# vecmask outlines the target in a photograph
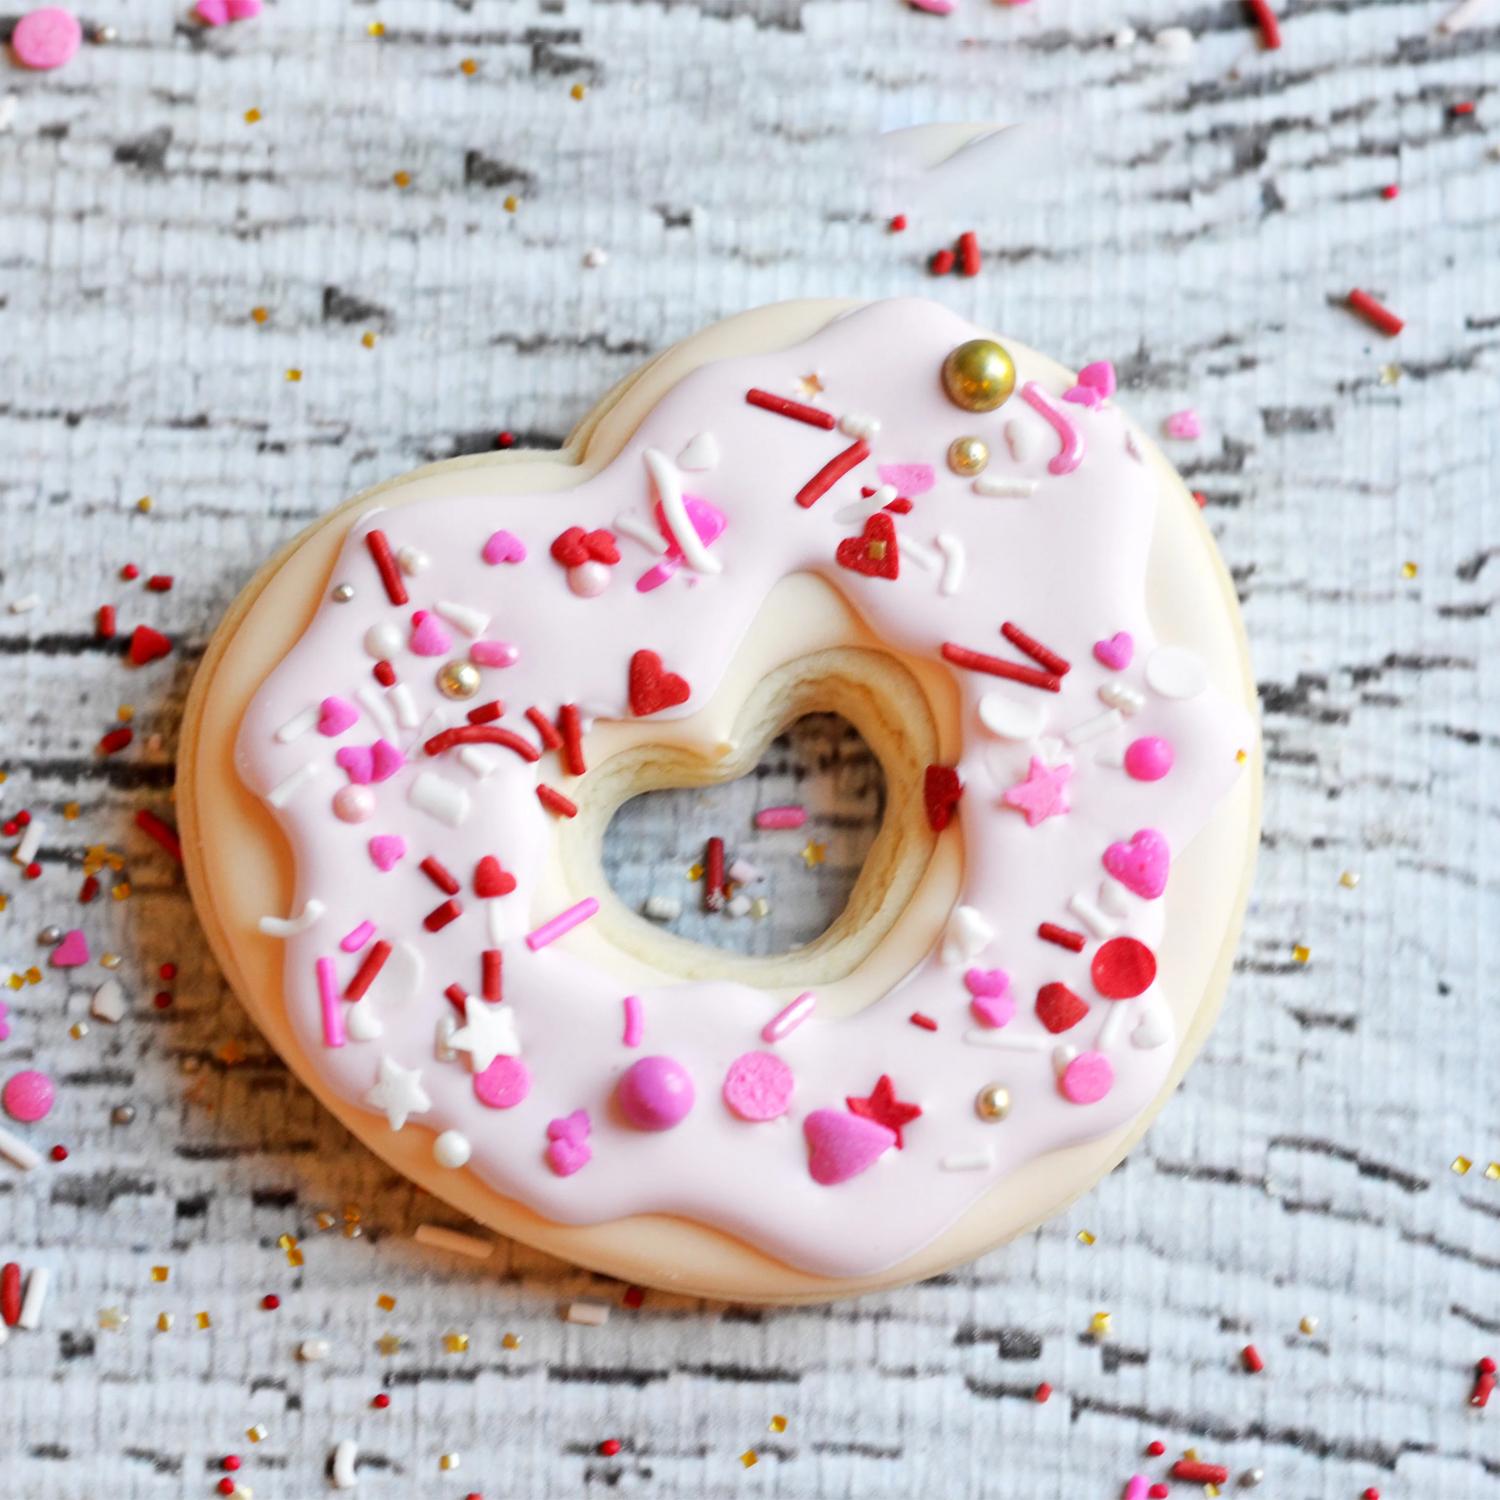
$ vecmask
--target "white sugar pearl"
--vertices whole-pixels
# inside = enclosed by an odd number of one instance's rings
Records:
[[[472,1154],[471,1144],[466,1136],[456,1130],[448,1130],[439,1135],[434,1143],[433,1150],[434,1158],[440,1166],[451,1168],[460,1168],[468,1162]]]

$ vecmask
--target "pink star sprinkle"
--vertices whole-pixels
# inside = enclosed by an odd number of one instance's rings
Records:
[[[1064,790],[1074,771],[1068,763],[1050,768],[1039,757],[1032,757],[1027,776],[1004,793],[1002,799],[1004,804],[1022,811],[1029,826],[1034,827],[1051,817],[1067,813],[1071,809]]]

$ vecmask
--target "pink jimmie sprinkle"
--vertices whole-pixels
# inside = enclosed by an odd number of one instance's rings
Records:
[[[624,1021],[623,1042],[625,1046],[633,1048],[640,1046],[643,1032],[643,1020],[641,1003],[638,996],[630,995],[623,999]]]
[[[501,668],[512,666],[519,658],[519,649],[511,643],[488,640],[477,640],[470,646],[469,655],[474,664],[484,667]]]
[[[782,805],[759,810],[755,815],[754,821],[757,828],[779,830],[793,830],[802,828],[807,820],[807,813],[805,808],[799,805]]]
[[[1131,1477],[1126,1485],[1123,1500],[1147,1500],[1149,1492],[1149,1480],[1144,1476],[1138,1474]]]
[[[763,1027],[760,1038],[767,1043],[775,1043],[785,1038],[811,1016],[816,1004],[816,997],[813,992],[804,992],[786,1006]]]
[[[342,1048],[346,1042],[346,1034],[339,999],[334,960],[323,956],[316,961],[316,973],[320,997],[325,1045],[331,1048]]]
[[[525,940],[528,948],[535,952],[556,940],[597,913],[599,906],[597,899],[590,897],[565,910],[527,935]]]
[[[347,953],[353,953],[359,951],[369,940],[374,935],[376,928],[372,921],[364,920],[341,939],[340,946],[341,950]]]
[[[1064,476],[1076,470],[1083,460],[1085,449],[1081,433],[1068,416],[1055,406],[1037,383],[1033,381],[1025,383],[1021,392],[1022,398],[1052,426],[1060,441],[1060,450],[1048,463],[1049,472],[1056,476]]]

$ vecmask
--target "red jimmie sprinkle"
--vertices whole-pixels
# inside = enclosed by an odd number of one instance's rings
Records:
[[[1012,622],[1007,621],[1002,624],[1001,633],[1004,638],[1049,671],[1060,677],[1070,672],[1070,662],[1043,645]]]
[[[444,866],[433,856],[428,856],[422,860],[419,868],[443,893],[450,896],[458,893],[461,885]]]
[[[981,268],[981,252],[977,234],[971,230],[962,233],[958,243],[959,268],[964,276],[969,277],[976,276]]]
[[[525,716],[537,731],[545,748],[549,750],[556,750],[562,746],[563,741],[555,726],[537,706],[526,709]]]
[[[500,1003],[503,999],[502,973],[503,955],[500,949],[487,949],[482,951],[482,993],[485,1000],[491,1003]]]
[[[560,816],[570,818],[576,815],[578,806],[561,793],[546,784],[539,784],[536,789],[537,797],[545,808]]]
[[[391,1397],[386,1392],[381,1392],[372,1398],[372,1406],[376,1409],[385,1410],[391,1405]]]
[[[1038,926],[1037,935],[1042,939],[1076,953],[1082,951],[1087,941],[1083,934],[1060,926],[1050,922],[1043,922]]]
[[[18,1263],[8,1261],[0,1270],[0,1317],[6,1326],[15,1326],[19,1319],[22,1304],[21,1291],[21,1269]]]
[[[859,439],[828,462],[799,490],[795,498],[798,505],[808,509],[841,478],[869,456],[870,450],[868,441]]]
[[[101,639],[111,639],[115,636],[117,627],[115,606],[108,604],[100,605],[96,614],[96,634]]]
[[[563,763],[569,775],[582,776],[587,770],[581,743],[581,717],[579,709],[573,704],[563,704],[559,711],[558,725],[563,741]]]
[[[398,678],[393,664],[387,660],[381,660],[376,662],[372,670],[376,680],[381,686],[388,687],[393,686]]]
[[[704,905],[706,910],[714,913],[723,909],[725,902],[724,893],[725,871],[725,848],[723,838],[715,836],[708,839],[705,854]]]
[[[1159,1440],[1153,1440],[1146,1448],[1146,1453],[1151,1456],[1162,1456],[1165,1452],[1165,1444]]]
[[[423,748],[427,755],[436,756],[456,746],[471,744],[496,744],[512,750],[529,763],[540,760],[540,753],[535,746],[516,733],[495,725],[466,725],[445,730],[425,741]]]
[[[278,1310],[282,1302],[277,1294],[266,1294],[261,1301],[261,1306],[264,1310],[271,1311]]]
[[[466,1010],[468,994],[459,984],[453,983],[445,988],[444,995],[457,1010],[461,1017],[466,1017]]]
[[[387,538],[379,529],[368,532],[365,539],[367,547],[376,566],[391,604],[400,606],[409,603],[409,598]]]
[[[504,703],[498,699],[469,710],[466,716],[469,723],[474,724],[481,724],[490,723],[501,717],[504,712]]]
[[[1053,1388],[1048,1382],[1042,1382],[1036,1388],[1034,1394],[1034,1398],[1037,1403],[1042,1404],[1046,1403],[1050,1398],[1053,1393]]]
[[[423,919],[423,926],[430,932],[440,931],[462,914],[462,906],[457,902],[450,899],[432,910]]]
[[[217,1481],[216,1488],[219,1494],[226,1496],[232,1496],[235,1492],[237,1486],[235,1481],[227,1476],[226,1476]]]
[[[1246,0],[1247,7],[1260,30],[1263,45],[1266,50],[1278,50],[1281,46],[1281,37],[1278,19],[1268,0]]]
[[[617,1439],[606,1439],[599,1444],[598,1450],[601,1455],[609,1457],[617,1455],[622,1450],[622,1443]]]
[[[1400,187],[1396,184],[1389,184],[1381,189],[1381,196],[1387,200],[1392,200],[1398,197],[1400,193]]]
[[[140,571],[137,565],[132,563],[128,563],[122,566],[119,577],[126,581],[133,581],[138,577]]]
[[[1150,1500],[1166,1500],[1170,1493],[1169,1487],[1165,1484],[1159,1482],[1152,1485],[1148,1492]]]
[[[941,647],[941,655],[954,665],[1000,677],[1052,692],[1060,692],[1061,682],[1058,676],[1003,660],[950,642],[944,642]]]
[[[174,583],[173,575],[152,575],[147,579],[146,586],[149,590],[162,593],[170,591]]]
[[[1454,104],[1451,108],[1451,114],[1457,117],[1461,117],[1474,114],[1476,110],[1476,105],[1474,101],[1463,101]]]
[[[929,270],[932,275],[937,276],[949,274],[953,269],[956,263],[956,257],[953,250],[945,248],[934,252],[929,261]]]
[[[69,1154],[67,1148],[61,1144],[57,1144],[52,1147],[50,1153],[51,1159],[57,1162],[62,1162],[67,1160]]]
[[[1229,1472],[1225,1466],[1193,1460],[1182,1459],[1176,1462],[1170,1471],[1172,1479],[1209,1484],[1224,1485],[1228,1482]]]
[[[890,219],[888,223],[888,228],[890,232],[895,233],[903,232],[907,227],[907,217],[903,214],[897,214]]]
[[[1245,1367],[1250,1373],[1261,1373],[1264,1369],[1264,1360],[1254,1345],[1246,1345],[1240,1354]]]
[[[1390,337],[1400,333],[1404,327],[1404,321],[1367,293],[1356,288],[1348,294],[1347,302],[1350,309],[1362,317],[1379,331]]]
[[[177,830],[149,810],[141,809],[135,813],[134,821],[137,828],[154,841],[178,863],[182,863],[182,850]]]
[[[392,952],[392,944],[380,939],[371,948],[345,990],[345,1000],[356,1001],[361,999],[380,972]]]
[[[221,1467],[226,1470],[231,1472],[236,1471],[241,1467],[241,1460],[237,1455],[231,1454],[225,1456],[221,1462]]]
[[[932,1018],[920,1012],[913,1012],[909,1018],[911,1024],[927,1031],[934,1032],[938,1031],[938,1023]]]
[[[99,893],[100,885],[97,876],[90,875],[85,877],[80,888],[78,898],[80,902],[86,904],[94,900]]]
[[[836,424],[832,413],[756,388],[746,391],[746,400],[748,404],[794,419],[825,430],[832,430]]]
[[[1473,1407],[1481,1409],[1486,1408],[1496,1387],[1497,1377],[1493,1370],[1485,1371],[1481,1365],[1476,1376],[1475,1383],[1469,1398],[1469,1404]]]
[[[133,729],[128,726],[122,726],[103,734],[96,747],[98,754],[107,755],[115,753],[129,746],[133,739]]]

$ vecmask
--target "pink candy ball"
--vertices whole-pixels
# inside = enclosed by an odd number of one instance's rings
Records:
[[[1127,773],[1135,779],[1146,782],[1154,782],[1166,776],[1174,764],[1175,755],[1171,742],[1163,737],[1142,737],[1131,743],[1125,753],[1124,763]]]
[[[694,1085],[688,1071],[671,1057],[649,1056],[638,1060],[625,1072],[617,1088],[616,1097],[621,1111],[629,1123],[642,1130],[657,1131],[669,1129],[680,1123],[692,1109],[695,1099]]]
[[[349,823],[358,823],[371,817],[375,810],[375,797],[368,787],[361,785],[351,785],[338,790],[333,799],[333,811],[340,820]]]
[[[501,1054],[484,1070],[473,1077],[472,1084],[475,1095],[485,1106],[496,1109],[509,1109],[522,1103],[530,1093],[532,1081],[528,1067],[521,1059]]]
[[[46,7],[31,11],[17,22],[12,32],[11,47],[18,61],[26,67],[36,70],[51,70],[66,64],[77,52],[82,40],[82,26],[69,11],[56,7]]]
[[[16,1074],[7,1081],[0,1099],[7,1113],[18,1122],[33,1123],[42,1120],[51,1110],[56,1095],[51,1078],[39,1071],[28,1070]]]
[[[793,1071],[782,1059],[770,1053],[757,1051],[743,1054],[730,1065],[723,1086],[723,1096],[729,1109],[740,1118],[749,1122],[762,1122],[776,1119],[787,1112],[795,1083]]]
[[[1060,1090],[1069,1101],[1082,1105],[1097,1102],[1105,1097],[1113,1086],[1114,1070],[1107,1056],[1099,1052],[1085,1052],[1071,1059],[1060,1078]]]

